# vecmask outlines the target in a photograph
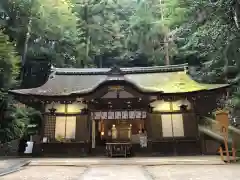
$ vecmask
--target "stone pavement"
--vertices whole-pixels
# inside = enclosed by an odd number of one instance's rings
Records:
[[[195,164],[200,165],[204,165],[208,164],[213,165],[213,164],[218,165],[222,165],[226,163],[222,162],[219,156],[181,156],[183,157],[178,156],[176,157],[143,157],[121,158],[37,158],[32,159],[32,160],[29,165],[32,166],[82,166],[103,165],[140,165],[144,166],[149,165],[185,165],[189,164],[191,165]]]
[[[59,167],[50,166],[52,167],[47,166],[41,167],[27,167],[21,170],[14,173],[9,174],[5,176],[0,177],[1,180],[81,180],[82,173],[84,172],[86,168],[82,167],[65,167],[63,166]]]
[[[214,179],[223,180],[239,180],[240,171],[239,170],[240,166],[236,164],[235,165],[176,165],[154,166],[147,166],[129,165],[131,166],[123,165],[94,166],[86,167],[58,166],[30,166],[20,171],[0,177],[1,180],[57,180],[55,179],[64,180],[216,180]]]
[[[2,173],[0,179],[3,180],[53,180],[57,179],[62,180],[114,180],[112,179],[121,180],[196,180],[211,180],[215,179],[222,180],[238,180],[240,176],[240,170],[239,172],[240,165],[236,164],[225,164],[221,161],[219,156],[190,156],[188,157],[166,157],[142,158],[138,157],[130,158],[35,158],[31,159],[27,158],[4,159],[0,160],[0,170]],[[26,164],[28,164],[28,166],[21,167]]]
[[[20,169],[23,166],[27,165],[29,163],[29,159],[19,158],[7,158],[9,159],[3,158],[5,159],[0,159],[0,176],[2,176],[11,172],[13,172]]]
[[[99,166],[91,167],[83,173],[82,177],[81,175],[81,180],[124,180],[150,180],[151,178],[151,176],[147,174],[147,172],[140,166],[116,166],[112,165],[114,166]]]
[[[239,172],[240,165],[234,164],[229,165],[220,166],[206,165],[202,166],[204,165],[198,166],[200,165],[192,166],[187,165],[175,166],[162,166],[146,167],[147,173],[151,174],[151,178],[155,180],[217,180],[239,180],[240,178],[240,170]]]

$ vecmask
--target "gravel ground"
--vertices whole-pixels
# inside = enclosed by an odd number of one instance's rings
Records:
[[[14,173],[1,177],[1,180],[216,180],[214,179],[223,180],[240,180],[240,165],[177,165],[155,166],[149,166],[145,167],[139,166],[113,166],[92,166],[88,168],[81,167],[59,166],[31,166],[18,172]]]
[[[81,178],[81,180],[149,180],[149,179],[143,168],[140,166],[120,166],[114,165],[112,166],[99,166],[91,167],[85,172]]]
[[[155,166],[145,167],[145,168],[152,177],[152,179],[157,180],[217,180],[239,180],[240,178],[240,173],[239,168],[240,170],[240,165],[191,165],[193,166],[187,165],[172,165],[170,166]]]
[[[41,167],[33,166],[31,167],[27,167],[24,169],[20,171],[4,176],[0,178],[2,180],[78,180],[79,178],[86,168],[80,167],[68,167],[60,166],[56,167],[52,166],[43,166]]]

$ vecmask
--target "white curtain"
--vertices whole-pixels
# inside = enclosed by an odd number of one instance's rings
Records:
[[[69,139],[75,139],[76,129],[76,116],[69,116],[68,118],[67,116],[66,131],[66,138]]]
[[[172,118],[173,130],[173,136],[176,137],[184,137],[184,129],[183,118],[182,114],[172,114]]]
[[[173,137],[172,126],[171,115],[169,114],[163,114],[162,116],[161,114],[162,120],[162,129],[163,137]]]
[[[163,114],[162,116],[161,114],[162,120],[162,129],[163,137],[184,137],[184,129],[183,118],[182,114]]]
[[[57,115],[56,119],[55,132],[55,138],[58,138],[60,136],[61,137],[65,137],[65,117],[58,117]]]
[[[64,138],[71,139],[75,139],[76,129],[76,116],[67,116],[69,117],[61,116],[57,116],[56,119],[55,134],[55,138],[56,138],[60,136]]]

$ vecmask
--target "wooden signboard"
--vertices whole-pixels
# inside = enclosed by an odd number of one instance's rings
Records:
[[[228,112],[224,111],[217,111],[216,114],[216,121],[218,121],[220,126],[220,129],[221,133],[227,137],[228,135],[228,129],[229,123]]]
[[[228,129],[229,123],[228,112],[224,111],[217,111],[216,114],[216,121],[218,121],[220,126],[220,133],[221,131],[223,138],[224,136],[224,143],[226,151],[225,149],[224,153],[225,152],[227,156],[227,161],[229,164],[230,160],[228,144]],[[222,147],[220,147],[220,153],[222,161],[224,159],[223,155],[223,151]]]
[[[97,120],[103,120],[107,119],[111,120],[118,119],[129,119],[127,120],[136,119],[146,119],[147,117],[147,113],[146,111],[134,110],[129,111],[125,110],[123,111],[107,111],[103,112],[99,111],[93,112],[91,114],[92,119]]]

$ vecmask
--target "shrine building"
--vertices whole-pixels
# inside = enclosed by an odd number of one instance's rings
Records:
[[[42,153],[50,155],[58,154],[67,155],[79,155],[82,153],[89,155],[96,153],[104,154],[107,148],[107,144],[114,144],[121,145],[115,151],[122,149],[121,144],[128,144],[128,148],[131,147],[131,154],[136,154],[141,153],[140,141],[139,134],[143,129],[147,137],[147,146],[144,151],[149,154],[168,155],[179,155],[202,154],[206,151],[206,140],[203,135],[199,132],[198,127],[202,116],[206,116],[216,108],[216,102],[217,98],[225,95],[229,86],[228,84],[205,84],[194,81],[188,73],[188,64],[177,65],[145,67],[120,68],[116,67],[110,68],[86,68],[82,69],[68,68],[53,68],[46,83],[39,87],[28,89],[22,89],[10,90],[9,92],[17,100],[29,106],[38,105],[38,110],[42,111],[43,117],[41,131],[40,133]],[[113,145],[109,148],[117,148]]]

